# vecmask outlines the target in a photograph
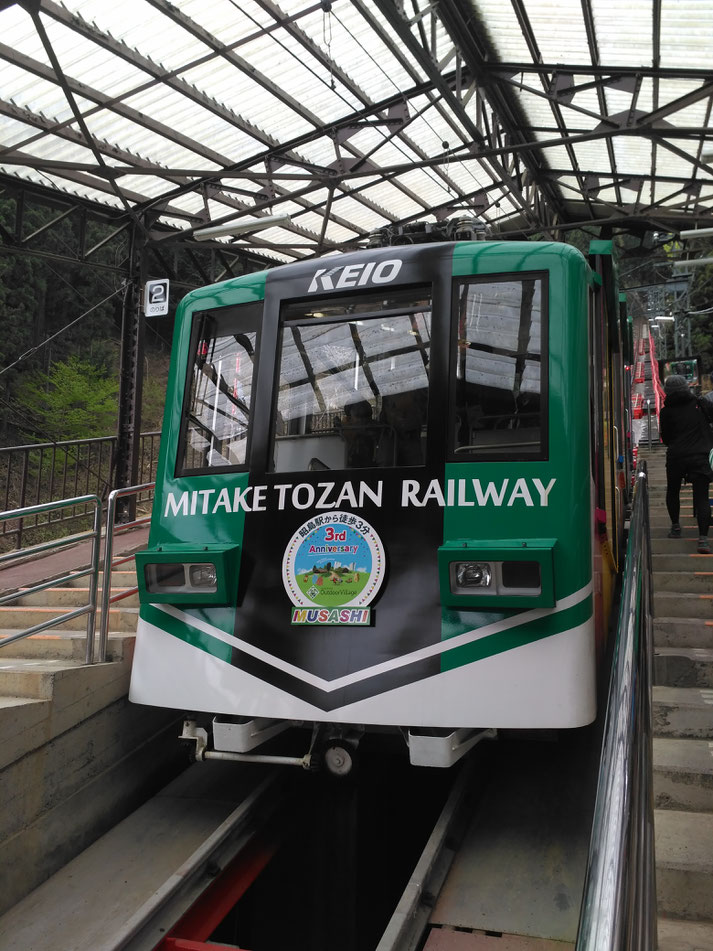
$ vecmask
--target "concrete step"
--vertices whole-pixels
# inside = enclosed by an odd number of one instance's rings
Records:
[[[713,688],[713,648],[698,648],[666,647],[655,649],[654,664],[654,683],[661,686]]]
[[[710,884],[713,877],[713,813],[697,813],[656,809],[655,814],[655,844],[658,906],[659,914],[692,920],[713,920],[713,889]]]
[[[696,517],[692,514],[682,514],[679,519],[679,523],[682,529],[682,538],[698,538],[698,527]],[[671,527],[671,523],[667,516],[659,518],[653,517],[650,520],[651,533],[652,538],[667,537]]]
[[[139,739],[147,713],[154,718],[158,715],[160,726],[175,719],[175,714],[167,719],[167,711],[149,710],[132,707],[124,697],[96,711],[92,720],[81,720],[71,729],[52,738],[52,742],[39,746],[16,758],[0,772],[0,842],[5,843],[13,837],[24,832],[40,815],[49,810],[61,799],[69,799],[88,782],[127,754]],[[73,744],[79,749],[88,746],[83,757],[75,760],[70,771],[67,766],[77,754],[72,749]],[[176,747],[175,738],[170,745]]]
[[[654,588],[657,593],[666,592],[713,594],[713,570],[659,571],[657,565],[654,565],[653,579],[654,583]],[[713,568],[713,559],[709,559],[705,562],[698,561],[692,564],[697,568],[707,564]],[[703,559],[708,556],[699,556]]]
[[[72,587],[53,588],[49,591],[40,591],[30,594],[19,594],[13,605],[17,607],[24,606],[45,606],[49,605],[67,610],[73,607],[78,607],[88,603],[89,599],[89,588],[77,585]],[[115,608],[139,607],[138,593],[126,597],[115,603]],[[126,589],[119,589],[112,586],[112,593],[117,594]],[[97,592],[97,604],[101,603],[102,590]]]
[[[142,803],[182,767],[185,756],[177,740],[180,724],[176,712],[136,706],[123,697],[79,721],[75,726],[20,756],[0,771],[0,915],[7,910]],[[0,937],[0,947],[21,951],[21,945],[13,940],[6,944]],[[47,947],[52,946],[52,924],[47,922]]]
[[[69,659],[84,662],[86,651],[86,635],[84,631],[67,631],[60,629],[49,629],[42,633],[23,638],[5,647],[0,652],[0,662],[6,659],[4,655],[23,658]],[[107,660],[123,660],[128,651],[132,656],[135,634],[130,632],[118,633],[110,631],[107,641]],[[2,647],[2,639],[18,632],[6,629],[0,629],[0,647]]]
[[[654,595],[654,617],[660,617],[701,618],[706,620],[713,619],[713,593],[709,594],[681,593],[673,591],[659,592],[655,590]]]
[[[0,660],[0,726],[4,740],[0,748],[0,769],[65,732],[126,695],[130,675],[131,657],[128,653],[124,659],[101,664],[87,665],[65,660],[57,660],[12,658],[10,663]]]
[[[43,607],[39,606],[29,607],[0,607],[0,627],[17,631],[28,629],[36,625],[58,617],[63,611],[53,607]],[[109,614],[109,629],[113,631],[135,631],[138,618],[138,608],[111,608]],[[61,624],[69,630],[86,630],[86,615],[80,615]],[[67,606],[66,611],[71,610],[71,606]]]
[[[9,764],[24,756],[30,751],[37,748],[51,739],[51,700],[42,700],[23,697],[0,696],[0,729],[5,739],[0,750],[0,771]]]
[[[713,646],[713,620],[707,620],[700,618],[685,618],[655,617],[653,627],[654,643],[655,647],[678,647],[707,648]]]
[[[82,662],[65,658],[60,659],[11,657],[0,658],[0,696],[37,699],[54,699],[55,713],[78,704],[78,709],[86,710],[86,700],[97,691],[111,693],[114,699],[120,695],[121,684],[127,693],[131,656],[127,655],[122,661],[113,661],[100,664],[86,665]]]
[[[663,500],[659,502],[655,499],[651,499],[650,512],[650,523],[653,530],[665,529],[666,533],[671,529],[671,522],[665,507]],[[689,528],[693,529],[697,524],[696,515],[693,509],[692,501],[682,498],[680,507],[679,522],[684,532]]]
[[[649,468],[649,496],[652,512],[658,505],[660,508],[660,514],[665,514],[665,500],[667,489],[667,480],[664,467],[661,469],[660,476]],[[692,503],[693,494],[691,485],[687,483],[682,485],[679,494],[683,506],[688,503],[689,507]]]
[[[653,741],[653,772],[655,807],[668,808],[681,811],[713,812],[713,741],[655,737]]]
[[[658,737],[675,737],[713,740],[713,690],[705,688],[690,688],[654,686],[652,692],[653,720],[654,735]]]
[[[689,555],[700,560],[701,565],[706,563],[713,564],[710,560],[712,556],[699,554],[695,551],[698,537],[697,530],[692,529],[680,538],[671,540],[663,535],[656,536],[652,534],[651,539],[651,548],[653,557],[660,555]],[[713,534],[710,539],[713,548]]]
[[[683,552],[675,552],[668,550],[652,553],[653,569],[654,573],[670,572],[675,573],[687,572],[707,574],[711,581],[711,585],[713,589],[713,562],[709,561],[709,556],[690,551],[690,545],[687,545],[687,550]]]
[[[658,921],[658,951],[713,951],[713,922],[696,922],[660,917]]]
[[[111,581],[112,589],[117,588],[128,588],[136,585],[136,570],[127,566],[127,570],[114,570],[111,574]],[[67,582],[71,586],[76,585],[82,587],[87,587],[87,576],[82,577],[78,577]],[[101,573],[98,580],[101,589],[102,577]]]

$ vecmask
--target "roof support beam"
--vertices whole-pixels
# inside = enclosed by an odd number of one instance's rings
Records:
[[[428,50],[418,43],[409,26],[401,10],[389,0],[375,0],[382,14],[397,33],[406,47],[417,60],[421,67],[437,86],[446,101],[475,143],[479,146],[485,145],[484,136],[471,119],[451,89],[443,80]],[[533,215],[532,207],[515,180],[508,170],[496,160],[488,160],[494,180],[498,179],[505,185],[511,199],[521,210],[523,214],[532,221]],[[452,39],[461,50],[461,54],[473,74],[477,79],[477,71],[471,61],[472,55],[470,49],[462,48],[467,31],[454,28],[454,24],[446,22],[446,14],[452,13],[452,0],[443,0],[439,6],[439,17],[446,27]]]

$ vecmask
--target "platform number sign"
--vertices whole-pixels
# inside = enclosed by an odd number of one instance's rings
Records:
[[[169,306],[169,279],[149,280],[145,283],[144,303],[144,312],[146,316],[164,316],[168,314]]]

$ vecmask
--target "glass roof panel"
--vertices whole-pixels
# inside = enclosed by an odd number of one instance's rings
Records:
[[[539,0],[539,2],[526,4],[527,14],[540,52],[545,62],[558,63],[562,62],[562,51],[567,50],[567,61],[582,64],[587,63],[590,58],[585,25],[580,5],[563,3],[558,0]]]
[[[713,4],[699,0],[677,0],[676,3],[666,2],[662,3],[661,16],[661,32],[666,37],[675,36],[675,42],[662,43],[661,68],[689,67],[692,63],[710,64],[711,52],[711,37],[713,37]]]
[[[621,0],[590,0],[593,13],[600,62],[605,62],[613,65],[624,64],[631,66],[652,66],[653,57],[652,0],[626,0],[626,14],[622,16],[622,7]]]
[[[478,19],[501,60],[509,62],[530,62],[532,58],[511,2],[506,3],[501,0],[479,0],[474,5],[478,15]]]
[[[333,0],[330,9],[300,0],[125,0],[119,5],[100,0],[44,0],[39,18],[63,74],[56,77],[34,17],[15,3],[0,10],[2,89],[0,93],[0,147],[6,154],[4,173],[119,208],[142,200],[168,198],[167,217],[181,208],[203,214],[208,187],[210,220],[254,205],[255,215],[293,207],[296,225],[273,230],[267,243],[307,243],[320,239],[328,185],[335,186],[325,240],[347,241],[391,221],[432,219],[434,208],[469,207],[461,198],[488,188],[486,220],[525,234],[581,214],[627,218],[633,193],[621,180],[654,173],[665,179],[651,187],[657,216],[691,214],[687,182],[710,183],[713,176],[690,161],[711,138],[711,101],[707,84],[713,71],[713,4],[703,0],[627,0],[625,17],[618,0],[525,0],[412,0],[404,6],[388,0]],[[221,166],[258,171],[280,166],[295,178],[215,177]],[[95,173],[98,152],[106,164],[147,169],[148,173],[120,174],[113,183]],[[455,10],[472,13],[470,35],[459,34]],[[348,174],[364,155],[370,161],[368,178]],[[567,186],[588,182],[587,203]],[[372,169],[403,169],[383,182]],[[507,190],[527,182],[527,201]],[[701,225],[712,215],[698,198]],[[558,180],[547,169],[578,172]],[[174,199],[178,186],[191,190]]]

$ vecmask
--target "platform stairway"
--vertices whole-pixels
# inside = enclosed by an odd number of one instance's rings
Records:
[[[698,526],[693,516],[690,486],[683,488],[681,495],[682,538],[667,538],[671,523],[665,509],[665,447],[655,443],[650,451],[643,443],[638,456],[646,461],[649,475],[651,536],[654,585],[654,684],[653,693],[655,829],[660,951],[713,950],[713,556],[696,554]]]
[[[177,713],[130,705],[127,696],[138,610],[136,595],[122,601],[110,611],[107,659],[103,664],[85,664],[86,618],[81,616],[36,635],[0,647],[0,727],[4,739],[0,753],[0,915],[108,829],[165,781],[166,771],[174,769],[179,747],[175,741]],[[88,603],[87,577],[59,587],[20,597],[9,606],[0,606],[0,639]],[[135,572],[113,572],[111,590],[135,586]]]

